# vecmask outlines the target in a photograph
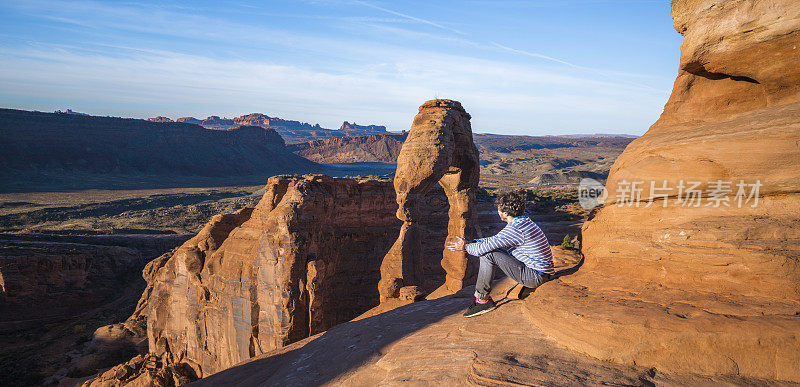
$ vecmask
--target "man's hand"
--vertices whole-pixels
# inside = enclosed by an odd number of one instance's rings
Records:
[[[459,236],[455,236],[456,240],[454,241],[449,242],[446,244],[446,248],[451,251],[465,251],[465,247],[466,241],[465,239]]]

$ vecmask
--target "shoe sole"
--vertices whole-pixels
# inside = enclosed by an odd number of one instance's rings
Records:
[[[496,309],[496,305],[495,307],[472,314],[463,316],[466,318],[474,317],[480,315],[490,312]]]

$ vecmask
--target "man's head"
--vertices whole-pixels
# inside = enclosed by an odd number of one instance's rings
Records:
[[[498,212],[502,220],[509,222],[513,218],[524,214],[525,210],[525,201],[524,197],[521,193],[514,191],[505,193],[498,196],[495,201],[498,209]]]

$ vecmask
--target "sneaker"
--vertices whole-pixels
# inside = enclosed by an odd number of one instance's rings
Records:
[[[467,318],[477,316],[482,314],[487,313],[493,310],[497,307],[496,303],[490,298],[487,302],[482,304],[475,301],[473,301],[472,305],[467,309],[463,316]]]

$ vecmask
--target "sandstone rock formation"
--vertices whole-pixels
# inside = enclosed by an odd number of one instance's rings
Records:
[[[674,371],[740,375],[800,382],[800,204],[800,46],[800,3],[792,0],[754,1],[673,0],[672,13],[676,30],[684,36],[679,73],[671,96],[660,119],[643,136],[633,141],[615,162],[606,186],[609,193],[604,207],[583,227],[583,249],[587,262],[578,274],[542,287],[528,303],[534,322],[547,334],[570,347],[598,358]],[[699,203],[686,200],[691,182],[698,182]],[[652,205],[645,206],[651,195],[657,198]],[[751,197],[757,185],[759,200]],[[668,195],[666,209],[660,195]],[[639,206],[634,203],[638,194],[642,200]],[[745,196],[737,200],[740,188]]]
[[[535,185],[567,185],[573,188],[584,177],[605,181],[612,164],[616,158],[633,139],[625,136],[519,136],[488,134],[474,134],[474,142],[480,153],[481,186],[505,189],[525,188]],[[407,133],[329,138],[294,144],[286,146],[294,153],[319,163],[351,163],[374,162],[395,163]]]
[[[391,234],[397,223],[392,217],[391,193],[386,184],[368,181],[360,184],[352,180],[318,176],[303,179],[270,178],[264,197],[255,208],[216,218],[194,238],[182,246],[159,273],[149,306],[148,333],[151,350],[167,353],[172,361],[190,363],[199,376],[218,371],[253,356],[303,338],[349,319],[377,303],[378,260],[389,247],[383,234]]]
[[[537,166],[544,170],[555,173],[566,167],[581,167],[582,162],[574,159],[586,156],[609,160],[608,165],[602,167],[607,172],[613,160],[634,138],[607,136],[603,137],[551,136],[519,136],[488,134],[474,134],[474,143],[480,152],[482,167],[487,167],[490,174],[494,167],[503,168],[502,174],[510,174],[509,169],[530,170]],[[288,145],[289,149],[299,155],[318,163],[395,162],[408,133],[401,134],[381,134],[328,138]],[[564,161],[564,155],[571,159]],[[523,161],[530,161],[526,165]],[[578,180],[571,182],[577,184]]]
[[[199,125],[203,122],[200,120],[194,117],[180,117],[175,120],[175,122],[187,123]]]
[[[82,345],[67,352],[66,357],[70,361],[51,374],[42,384],[47,385],[74,385],[83,381],[86,377],[99,373],[109,376],[108,380],[101,381],[102,377],[93,379],[95,385],[114,384],[110,381],[136,380],[140,382],[147,380],[151,381],[166,380],[165,378],[153,378],[157,372],[143,365],[148,358],[147,321],[148,302],[155,280],[155,275],[158,271],[174,253],[177,247],[149,262],[140,273],[146,283],[145,292],[132,294],[132,296],[141,296],[134,312],[126,321],[98,327],[93,333],[90,340]],[[114,293],[133,293],[128,290],[137,290],[141,287],[130,285]],[[185,382],[198,378],[189,374]],[[89,313],[102,313],[102,308],[98,308]],[[120,304],[116,303],[108,306],[119,308]],[[172,383],[163,383],[159,385],[175,385]],[[61,352],[59,356],[64,357],[65,353]]]
[[[478,236],[474,221],[474,197],[479,178],[479,163],[478,152],[473,142],[469,115],[457,101],[438,99],[426,102],[421,106],[399,154],[394,182],[398,205],[397,216],[403,223],[398,239],[386,255],[381,265],[380,295],[382,299],[398,298],[401,287],[419,285],[424,282],[424,259],[422,255],[422,236],[419,223],[426,215],[420,205],[426,193],[438,182],[444,190],[449,203],[448,241],[458,236],[470,239]],[[465,286],[464,280],[471,275],[464,252],[455,252],[444,250],[441,262],[446,274],[445,282],[436,294],[452,294]]]
[[[231,128],[237,125],[234,120],[229,118],[216,116],[209,116],[199,124],[210,129],[218,129],[222,130]]]

